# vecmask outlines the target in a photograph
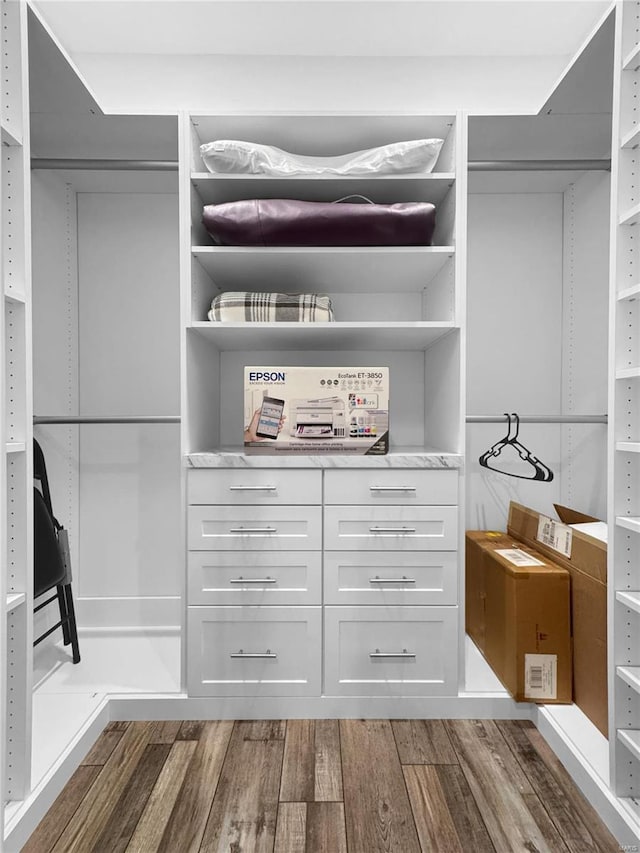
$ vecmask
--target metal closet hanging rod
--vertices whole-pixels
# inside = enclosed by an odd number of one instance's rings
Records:
[[[538,423],[561,424],[608,424],[608,414],[600,414],[597,415],[519,415],[519,419],[520,423]],[[507,422],[508,418],[504,413],[500,415],[466,415],[466,423],[498,423]]]
[[[93,159],[75,158],[31,158],[31,170],[93,170],[178,172],[178,162],[170,160]],[[611,159],[532,159],[528,160],[514,160],[468,161],[469,172],[490,171],[564,171],[571,170],[594,171],[610,171]]]
[[[100,416],[73,415],[69,416],[33,416],[33,425],[58,424],[130,424],[139,423],[144,424],[167,423],[180,423],[180,416]]]

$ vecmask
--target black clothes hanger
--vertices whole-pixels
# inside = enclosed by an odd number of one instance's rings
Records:
[[[536,457],[518,440],[520,418],[517,414],[504,413],[508,420],[508,431],[506,437],[497,442],[487,451],[478,458],[481,466],[505,475],[524,479],[551,482],[554,476],[552,471]],[[499,457],[503,449],[508,446],[514,447],[521,459],[530,464],[534,470],[533,476],[529,476],[503,471],[489,464],[489,460]]]

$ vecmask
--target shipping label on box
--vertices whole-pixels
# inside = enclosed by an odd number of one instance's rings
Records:
[[[568,558],[571,558],[572,542],[572,529],[567,525],[543,515],[539,515],[537,541],[549,547]]]
[[[521,567],[534,566],[543,566],[546,564],[521,549],[513,548],[511,549],[496,549],[495,553],[502,556],[514,565]]]
[[[244,447],[247,454],[340,454],[383,455],[389,451],[389,367],[268,367],[246,366],[244,372]]]
[[[553,654],[525,654],[525,663],[524,694],[527,699],[542,700],[555,700],[557,696],[557,670],[558,666],[557,655]]]

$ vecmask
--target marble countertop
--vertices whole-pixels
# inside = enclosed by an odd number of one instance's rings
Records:
[[[439,469],[458,469],[463,467],[463,456],[460,454],[440,452],[436,450],[412,448],[400,448],[385,455],[375,456],[350,454],[338,455],[334,454],[318,455],[274,455],[269,453],[259,454],[253,453],[247,454],[237,449],[221,449],[216,451],[191,453],[185,456],[185,466],[193,468],[386,468]]]

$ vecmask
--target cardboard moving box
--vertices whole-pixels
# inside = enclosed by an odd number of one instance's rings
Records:
[[[534,549],[544,557],[549,557],[570,572],[573,649],[573,685],[574,701],[601,732],[608,737],[607,625],[607,542],[588,534],[585,529],[598,532],[598,520],[565,507],[554,505],[560,520],[555,520],[512,501],[509,512],[508,531],[511,536]]]
[[[489,531],[467,531],[466,539],[466,629],[498,677],[515,700],[546,703],[570,703],[572,699],[571,681],[572,677],[569,571],[504,533]]]

